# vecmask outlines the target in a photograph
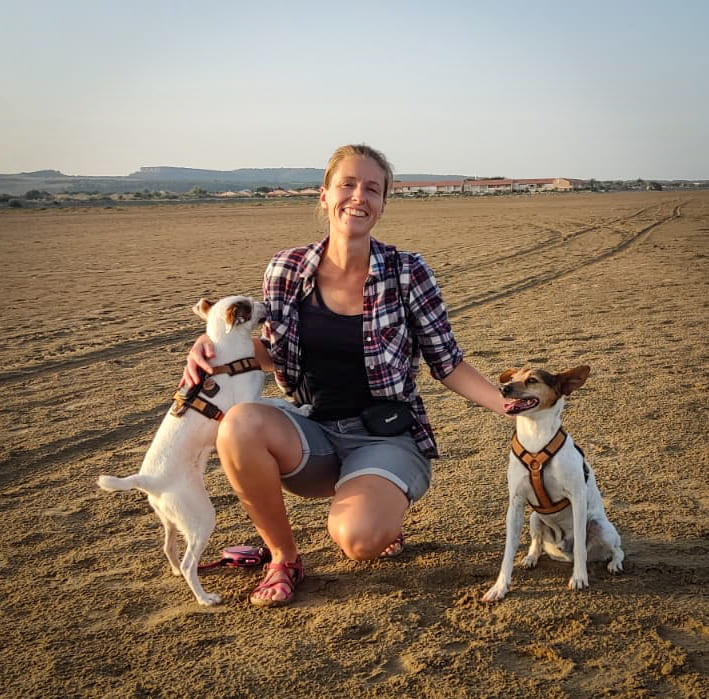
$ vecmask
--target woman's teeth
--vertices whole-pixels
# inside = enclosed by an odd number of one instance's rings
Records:
[[[365,217],[367,214],[363,210],[347,208],[344,210],[347,215],[358,217]]]

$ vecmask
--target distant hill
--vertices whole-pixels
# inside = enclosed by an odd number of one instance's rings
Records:
[[[251,189],[261,186],[280,187],[287,186],[292,188],[307,187],[319,184],[322,180],[323,170],[311,168],[245,168],[227,171],[159,166],[161,167],[144,167],[128,176],[128,179],[155,182],[177,182],[189,184],[188,190],[192,186],[199,186],[209,189],[209,185],[215,185]]]
[[[60,171],[48,169],[49,170],[42,170],[30,172],[25,172],[19,174],[24,176],[36,178],[41,177],[65,177]]]
[[[51,169],[13,174],[0,174],[0,193],[20,195],[32,190],[46,191],[50,193],[72,192],[126,193],[145,190],[184,193],[196,186],[214,192],[265,187],[296,189],[321,185],[324,170],[312,168],[244,168],[227,171],[163,166],[143,167],[127,176],[70,176]],[[461,179],[462,175],[398,174],[395,179],[405,181]]]

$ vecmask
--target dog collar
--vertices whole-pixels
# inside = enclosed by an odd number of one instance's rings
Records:
[[[528,470],[531,484],[540,505],[529,502],[530,506],[537,512],[541,514],[551,514],[561,511],[570,504],[568,497],[553,503],[544,486],[543,479],[543,468],[561,448],[565,442],[567,435],[564,430],[560,427],[556,434],[542,450],[535,453],[529,452],[520,444],[516,431],[513,436],[511,446],[513,452],[518,459]]]
[[[224,412],[214,404],[198,395],[201,392],[212,398],[219,391],[219,387],[212,377],[213,375],[226,374],[232,376],[262,369],[254,357],[239,359],[214,367],[212,375],[203,374],[199,384],[192,386],[184,386],[177,390],[173,396],[173,403],[169,413],[176,417],[181,417],[190,408],[211,419],[221,421],[224,416]]]

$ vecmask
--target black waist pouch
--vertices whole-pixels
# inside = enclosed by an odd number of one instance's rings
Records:
[[[396,401],[379,401],[365,409],[360,415],[361,420],[369,432],[376,436],[395,436],[406,432],[413,424],[413,420],[408,403]]]

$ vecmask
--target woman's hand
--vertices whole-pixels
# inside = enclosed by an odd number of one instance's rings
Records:
[[[212,368],[209,362],[215,355],[213,344],[206,334],[198,337],[188,354],[185,368],[179,385],[180,387],[186,384],[195,385],[200,383],[200,375],[199,370],[201,369],[208,374],[212,374]]]

